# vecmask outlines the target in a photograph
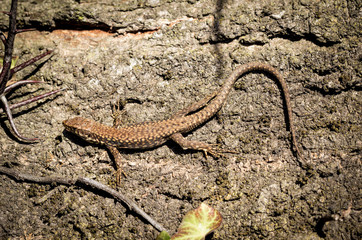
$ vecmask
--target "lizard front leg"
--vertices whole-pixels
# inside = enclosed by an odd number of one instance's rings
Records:
[[[106,146],[110,152],[114,159],[115,164],[116,168],[116,185],[120,187],[122,174],[123,173],[122,166],[123,158],[117,148],[113,146],[106,145]],[[120,118],[119,117],[119,116],[126,111],[122,110],[124,111],[120,111],[120,103],[119,105],[120,100],[118,100],[116,104],[113,105],[112,110],[113,126],[114,128],[118,128],[121,124]]]
[[[116,147],[110,146],[106,146],[110,152],[114,159],[114,160],[116,167],[116,185],[119,186],[120,186],[122,173],[123,172],[121,164],[123,159],[119,151]]]

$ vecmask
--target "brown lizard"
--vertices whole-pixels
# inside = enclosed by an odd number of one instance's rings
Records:
[[[107,145],[113,155],[116,148],[139,149],[145,149],[155,147],[161,145],[170,139],[176,142],[184,149],[202,150],[215,156],[219,155],[221,151],[213,145],[197,141],[188,140],[181,135],[192,130],[206,121],[216,114],[221,108],[225,102],[229,93],[237,79],[242,75],[248,72],[257,71],[268,73],[275,77],[280,84],[283,93],[287,114],[293,147],[301,163],[303,163],[303,158],[297,144],[292,115],[292,111],[289,92],[285,81],[279,72],[274,68],[267,64],[261,63],[247,63],[235,69],[219,89],[203,99],[181,110],[168,119],[154,122],[144,122],[119,128],[107,126],[89,119],[79,117],[71,118],[62,122],[66,130],[79,136],[89,142]]]

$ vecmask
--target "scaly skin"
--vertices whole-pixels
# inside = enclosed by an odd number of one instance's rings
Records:
[[[204,143],[185,139],[182,134],[192,130],[206,121],[216,114],[221,108],[226,100],[236,80],[245,73],[253,71],[265,72],[275,77],[281,86],[286,107],[289,123],[289,127],[295,152],[296,152],[299,158],[303,159],[300,151],[297,145],[292,116],[292,111],[289,92],[285,81],[279,72],[274,68],[267,64],[261,63],[249,63],[240,66],[233,71],[220,88],[209,96],[174,114],[171,118],[164,120],[152,122],[145,122],[119,128],[112,127],[101,124],[89,119],[76,117],[62,122],[66,130],[80,136],[87,141],[113,147],[133,149],[143,149],[155,147],[161,145],[170,139],[174,140],[184,149],[202,150],[213,155],[218,155],[219,151],[211,145]]]

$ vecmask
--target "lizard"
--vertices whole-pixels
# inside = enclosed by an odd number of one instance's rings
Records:
[[[253,62],[241,65],[234,70],[224,82],[222,86],[211,94],[197,102],[177,112],[168,119],[157,121],[148,121],[121,127],[120,128],[107,126],[90,119],[80,117],[76,117],[63,121],[63,125],[67,131],[77,135],[87,141],[93,143],[106,145],[114,156],[118,149],[144,149],[153,148],[162,145],[168,140],[172,140],[181,146],[184,150],[188,149],[201,150],[214,156],[219,156],[221,151],[212,144],[187,139],[181,134],[189,132],[205,122],[215,115],[223,106],[233,86],[237,79],[246,73],[255,71],[267,73],[275,78],[281,86],[282,93],[289,125],[289,129],[291,136],[292,149],[296,154],[300,164],[303,166],[304,160],[297,144],[295,129],[293,122],[292,110],[290,97],[286,82],[280,73],[273,67],[266,63]]]

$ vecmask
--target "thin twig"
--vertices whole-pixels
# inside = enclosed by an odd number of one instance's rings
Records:
[[[0,38],[4,45],[6,44],[6,38],[3,32],[1,30],[0,33]]]
[[[42,177],[29,174],[16,171],[12,169],[3,167],[0,166],[0,173],[4,174],[10,177],[15,179],[15,180],[23,182],[23,181],[35,183],[49,184],[56,183],[69,186],[75,184],[76,180],[64,178],[62,177],[52,176],[46,177]]]
[[[13,74],[17,72],[34,63],[44,57],[52,53],[53,51],[54,50],[50,50],[46,52],[38,55],[27,61],[11,69],[10,77],[12,77]]]
[[[10,16],[11,13],[7,11],[2,11],[0,12],[6,15]]]
[[[144,218],[147,221],[159,231],[166,231],[168,232],[165,228],[152,218],[139,207],[138,208],[137,204],[122,194],[109,187],[94,180],[87,178],[85,178],[81,177],[77,179],[77,183],[82,183],[90,186],[95,189],[103,191],[109,194],[116,199],[121,202],[123,202],[128,206],[131,211],[133,211]]]
[[[7,70],[5,69],[9,69],[11,65],[11,62],[7,61],[4,60],[6,59],[4,56],[3,64],[0,75],[0,93],[4,93],[3,92],[6,86],[6,83],[9,81],[5,79],[6,74],[8,74]],[[3,85],[4,83],[4,87],[2,90],[1,88]]]
[[[8,93],[9,91],[13,89],[22,85],[28,84],[31,83],[43,83],[43,81],[31,80],[22,80],[18,81],[6,87],[4,91],[4,94]]]
[[[61,91],[63,91],[67,88],[63,88],[61,89],[60,89],[48,92],[31,98],[26,100],[21,101],[21,102],[10,105],[9,106],[9,107],[11,110],[29,104],[33,102],[35,102],[46,97],[53,95]],[[3,109],[0,108],[0,114],[2,114],[4,112]]]
[[[0,100],[3,104],[3,109],[5,109],[5,112],[9,121],[11,128],[10,128],[14,135],[16,137],[21,141],[25,142],[29,142],[29,143],[38,141],[40,139],[36,138],[28,138],[21,135],[18,131],[13,120],[12,113],[11,113],[9,105],[5,96],[4,95],[0,95]]]
[[[8,176],[15,179],[15,180],[23,182],[23,181],[35,183],[45,184],[49,184],[56,183],[69,186],[76,185],[84,188],[84,185],[92,187],[94,189],[107,193],[117,200],[126,204],[130,210],[135,212],[147,221],[154,227],[159,231],[167,231],[163,226],[153,219],[139,207],[138,208],[137,204],[121,193],[103,184],[91,179],[83,177],[79,177],[76,179],[70,179],[63,177],[53,176],[45,177],[41,177],[19,172],[12,169],[6,168],[0,166],[0,173]]]
[[[17,5],[17,0],[12,0],[10,13],[9,16],[9,28],[8,37],[6,38],[5,51],[4,49],[5,55],[4,53],[3,67],[0,76],[0,94],[2,94],[3,93],[6,86],[6,84],[9,80],[11,63],[13,51],[16,32],[16,27]]]
[[[17,28],[16,33],[21,33],[26,32],[33,31],[37,30],[35,28],[31,28],[29,29],[18,29]]]

